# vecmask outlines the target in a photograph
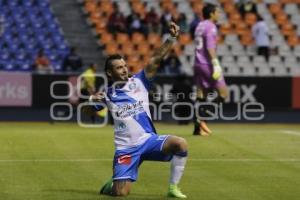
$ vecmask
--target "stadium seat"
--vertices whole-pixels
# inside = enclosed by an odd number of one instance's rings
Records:
[[[107,43],[106,45],[106,49],[105,49],[107,54],[109,55],[116,54],[118,51],[118,45],[116,43],[112,42],[111,43]]]
[[[106,44],[111,42],[112,40],[113,42],[113,35],[107,32],[103,32],[101,35],[100,41],[102,44]]]
[[[49,1],[30,1],[19,1],[11,0],[5,5],[0,5],[0,13],[4,15],[6,26],[2,39],[3,41],[2,48],[15,53],[9,55],[6,62],[7,66],[2,69],[7,70],[15,70],[30,71],[36,54],[39,49],[44,49],[45,51],[52,50],[57,51],[60,55],[57,59],[63,59],[63,55],[68,51],[68,48],[62,32],[50,8]]]
[[[116,37],[116,41],[118,44],[122,44],[127,43],[130,39],[128,35],[129,34],[121,33],[117,33]]]
[[[122,44],[122,49],[121,47],[122,52],[125,56],[129,57],[135,54],[134,45],[133,43],[129,42]]]
[[[278,56],[283,58],[282,62],[278,62],[272,58],[269,63],[262,57],[257,55],[256,49],[250,28],[257,22],[256,15],[252,13],[248,13],[242,18],[234,2],[225,0],[217,1],[215,0],[211,2],[219,4],[222,11],[226,11],[222,23],[219,30],[217,54],[220,58],[222,65],[225,64],[229,74],[239,74],[244,76],[263,75],[284,75],[285,70],[290,69],[294,62],[287,62],[285,58],[292,55],[296,58],[300,58],[300,51],[296,50],[299,45],[300,27],[299,3],[295,0],[267,0],[256,2],[257,10],[267,23],[270,29],[271,47],[278,49]],[[103,16],[104,12],[110,13],[113,9],[113,1],[109,1],[107,4],[96,0],[86,0],[84,6],[89,10],[90,16],[94,15],[97,20],[95,24],[95,30],[97,34],[101,36],[101,41],[104,37],[103,45],[107,41],[112,41],[120,45],[112,48],[112,52],[120,47],[124,55],[129,58],[134,55],[138,56],[144,62],[148,60],[150,52],[161,45],[162,39],[161,35],[150,32],[146,37],[140,33],[134,33],[131,37],[126,33],[117,33],[116,37],[110,36],[106,36],[106,25],[108,15]],[[142,0],[133,0],[129,1],[115,1],[125,16],[128,16],[132,11],[136,11],[142,15],[153,6],[159,15],[163,14],[164,10],[169,9],[175,18],[182,12],[186,15],[189,23],[194,19],[194,13],[198,13],[203,8],[204,2],[196,0],[183,1],[179,0],[164,0],[160,1]],[[191,38],[188,34],[182,34],[177,44],[174,48],[184,65],[191,66],[194,54],[194,44]],[[132,65],[139,61],[133,59],[129,59]],[[284,70],[278,66],[283,65]]]
[[[144,55],[146,56],[147,54],[152,55],[153,52],[150,48],[149,44],[145,42],[140,44],[139,43],[137,50],[140,55]]]
[[[226,24],[222,24],[220,28],[220,33],[224,35],[226,35],[231,34],[233,30],[232,29],[231,25],[228,23],[224,23]]]
[[[247,13],[245,16],[245,21],[247,25],[251,27],[251,26],[255,24],[257,19],[256,20],[256,15],[253,13]]]
[[[299,37],[297,35],[294,34],[289,36],[288,37],[287,43],[291,46],[294,47],[298,45],[299,45]]]
[[[241,73],[241,75],[246,76],[256,76],[256,71],[254,67],[251,63],[245,63],[242,65],[238,65],[240,69]]]
[[[290,36],[295,34],[293,25],[289,24],[291,23],[286,22],[286,23],[282,25],[281,30],[282,34],[286,37]]]
[[[288,16],[286,14],[279,12],[281,13],[276,13],[276,15],[275,20],[278,25],[283,25],[287,23],[288,21]]]
[[[183,34],[181,34],[179,38],[179,40],[178,40],[181,45],[187,45],[191,43],[192,41],[190,35],[191,34],[185,33]]]
[[[154,33],[150,33],[148,36],[148,39],[147,40],[149,44],[154,46],[155,48],[160,46],[161,44],[161,39],[160,35]]]
[[[133,44],[139,44],[145,41],[145,38],[143,34],[135,32],[135,33],[132,34],[132,36],[131,40]]]
[[[273,3],[269,5],[269,9],[271,13],[271,14],[276,15],[276,14],[281,12],[282,8],[281,10],[281,4],[279,3]]]

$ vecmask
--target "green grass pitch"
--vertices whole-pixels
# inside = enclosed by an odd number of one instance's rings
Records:
[[[214,132],[212,137],[196,137],[191,135],[192,125],[184,126],[156,124],[157,131],[162,134],[173,134],[186,138],[189,144],[189,159],[180,186],[183,192],[188,195],[188,199],[204,200],[300,200],[300,125],[264,124],[260,125],[248,124],[212,124],[211,127]],[[97,194],[99,187],[112,175],[113,139],[112,127],[93,129],[81,128],[75,124],[67,123],[57,123],[52,125],[45,123],[0,123],[0,200],[83,200],[116,199],[112,197],[101,196]],[[134,200],[153,199],[165,199],[168,184],[169,172],[169,163],[145,162],[140,168],[138,181],[134,183],[131,194],[126,199]]]

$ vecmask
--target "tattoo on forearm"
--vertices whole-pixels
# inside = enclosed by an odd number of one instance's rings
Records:
[[[162,46],[155,51],[154,56],[155,58],[159,60],[163,59],[163,58],[170,50],[173,44],[173,42],[168,39],[167,39]]]
[[[153,56],[153,60],[147,68],[146,67],[147,72],[151,73],[155,73],[158,66],[163,58],[165,57],[172,47],[173,43],[171,40],[167,39],[162,45],[161,47],[156,50],[155,51]]]

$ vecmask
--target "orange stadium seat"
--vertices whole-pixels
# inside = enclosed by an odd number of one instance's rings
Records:
[[[191,37],[189,33],[183,33],[185,34],[181,34],[179,37],[179,40],[178,40],[181,45],[186,45],[191,43],[192,41]]]
[[[141,2],[140,0],[133,0],[135,1],[131,1],[132,8],[134,12],[139,13],[142,18],[145,16],[146,12],[144,6]]]
[[[145,38],[143,34],[139,33],[135,32],[137,33],[133,33],[132,36],[131,40],[133,43],[134,44],[138,44],[146,40],[145,39]]]
[[[271,14],[276,15],[276,14],[281,12],[282,11],[281,4],[279,3],[272,3],[274,4],[270,4],[269,11],[270,9]]]
[[[174,52],[175,50],[176,55],[180,55],[182,53],[182,49],[180,45],[174,45],[173,48]]]
[[[100,41],[102,42],[100,43],[106,44],[111,42],[112,40],[113,42],[113,35],[107,32],[103,32],[101,35]]]
[[[241,17],[239,13],[235,11],[236,12],[232,12],[229,17],[230,23],[236,25],[242,23],[242,21]]]
[[[107,43],[106,46],[105,50],[107,55],[109,55],[116,54],[118,51],[118,45],[116,43],[112,42],[111,43]]]
[[[202,2],[198,1],[194,2],[191,2],[191,5],[193,12],[197,13],[202,11],[203,6]]]
[[[228,23],[224,23],[226,24],[222,24],[220,28],[220,33],[226,35],[232,33],[232,28],[230,24]]]
[[[285,36],[289,36],[295,34],[293,25],[289,23],[285,23],[287,24],[283,24],[281,28],[281,33]]]
[[[279,0],[279,2],[284,4],[289,3],[297,3],[292,0]]]
[[[142,67],[140,61],[140,57],[136,55],[128,57],[127,62],[127,64],[129,68],[130,72],[134,73],[138,73],[136,72],[140,71],[141,67]]]
[[[219,0],[219,3],[224,4],[229,1],[227,0]]]
[[[226,3],[224,5],[224,9],[226,13],[231,13],[236,12],[236,9],[233,3],[228,1],[226,1]]]
[[[245,46],[247,46],[252,45],[254,41],[253,40],[252,36],[250,32],[246,32],[245,34],[241,35],[241,44]]]
[[[100,35],[104,32],[106,32],[106,25],[107,23],[108,22],[99,20],[95,25],[96,25],[95,29],[97,34]]]
[[[96,12],[91,12],[89,19],[90,19],[93,24],[96,24],[100,22],[100,13]]]
[[[163,10],[167,10],[167,9],[171,11],[172,10],[175,8],[176,8],[172,1],[170,0],[164,0],[160,2],[161,7]]]
[[[124,44],[128,42],[130,40],[128,34],[124,33],[117,33],[116,38],[116,42],[119,44]]]
[[[137,50],[140,55],[145,55],[150,54],[151,56],[151,51],[152,51],[149,46],[149,44],[144,42],[144,43],[139,44]]]
[[[127,43],[122,44],[122,48],[121,49],[123,54],[128,57],[133,55],[135,53],[134,46],[129,40]]]
[[[283,25],[287,23],[288,21],[288,16],[284,13],[279,13],[278,15],[277,13],[275,20],[278,25]]]
[[[294,47],[300,44],[299,41],[299,39],[297,35],[294,34],[289,36],[287,41],[288,45],[292,46],[293,47]]]
[[[250,26],[250,27],[255,24],[257,19],[255,14],[253,13],[247,13],[245,16],[245,20],[246,24]]]
[[[247,28],[247,25],[243,23],[238,23],[240,24],[236,24],[236,33],[239,35],[243,35],[249,31]]]
[[[107,0],[105,1],[101,0],[103,1],[100,1],[99,6],[99,10],[100,12],[104,12],[108,14],[106,15],[111,15],[109,14],[113,13],[114,9],[112,4],[111,1]]]
[[[96,11],[97,7],[97,3],[94,1],[86,1],[85,6],[84,6],[86,11],[89,13]]]
[[[148,64],[149,64],[150,60],[150,59],[152,55],[147,54],[142,56],[143,58],[142,57],[142,62],[144,66]]]
[[[159,34],[154,33],[150,33],[148,36],[148,42],[151,46],[152,44],[154,48],[156,48],[160,46],[161,44],[161,38]]]
[[[217,43],[220,44],[224,43],[224,35],[222,34],[220,35],[218,35],[217,39]]]

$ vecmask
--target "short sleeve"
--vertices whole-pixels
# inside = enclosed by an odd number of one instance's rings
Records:
[[[216,42],[217,32],[216,27],[208,27],[208,28],[205,35],[207,47],[209,49],[215,49],[216,47]]]
[[[147,90],[148,90],[152,87],[151,86],[153,79],[148,79],[146,76],[144,69],[142,70],[133,76],[133,77],[138,79],[141,80],[141,81]]]

